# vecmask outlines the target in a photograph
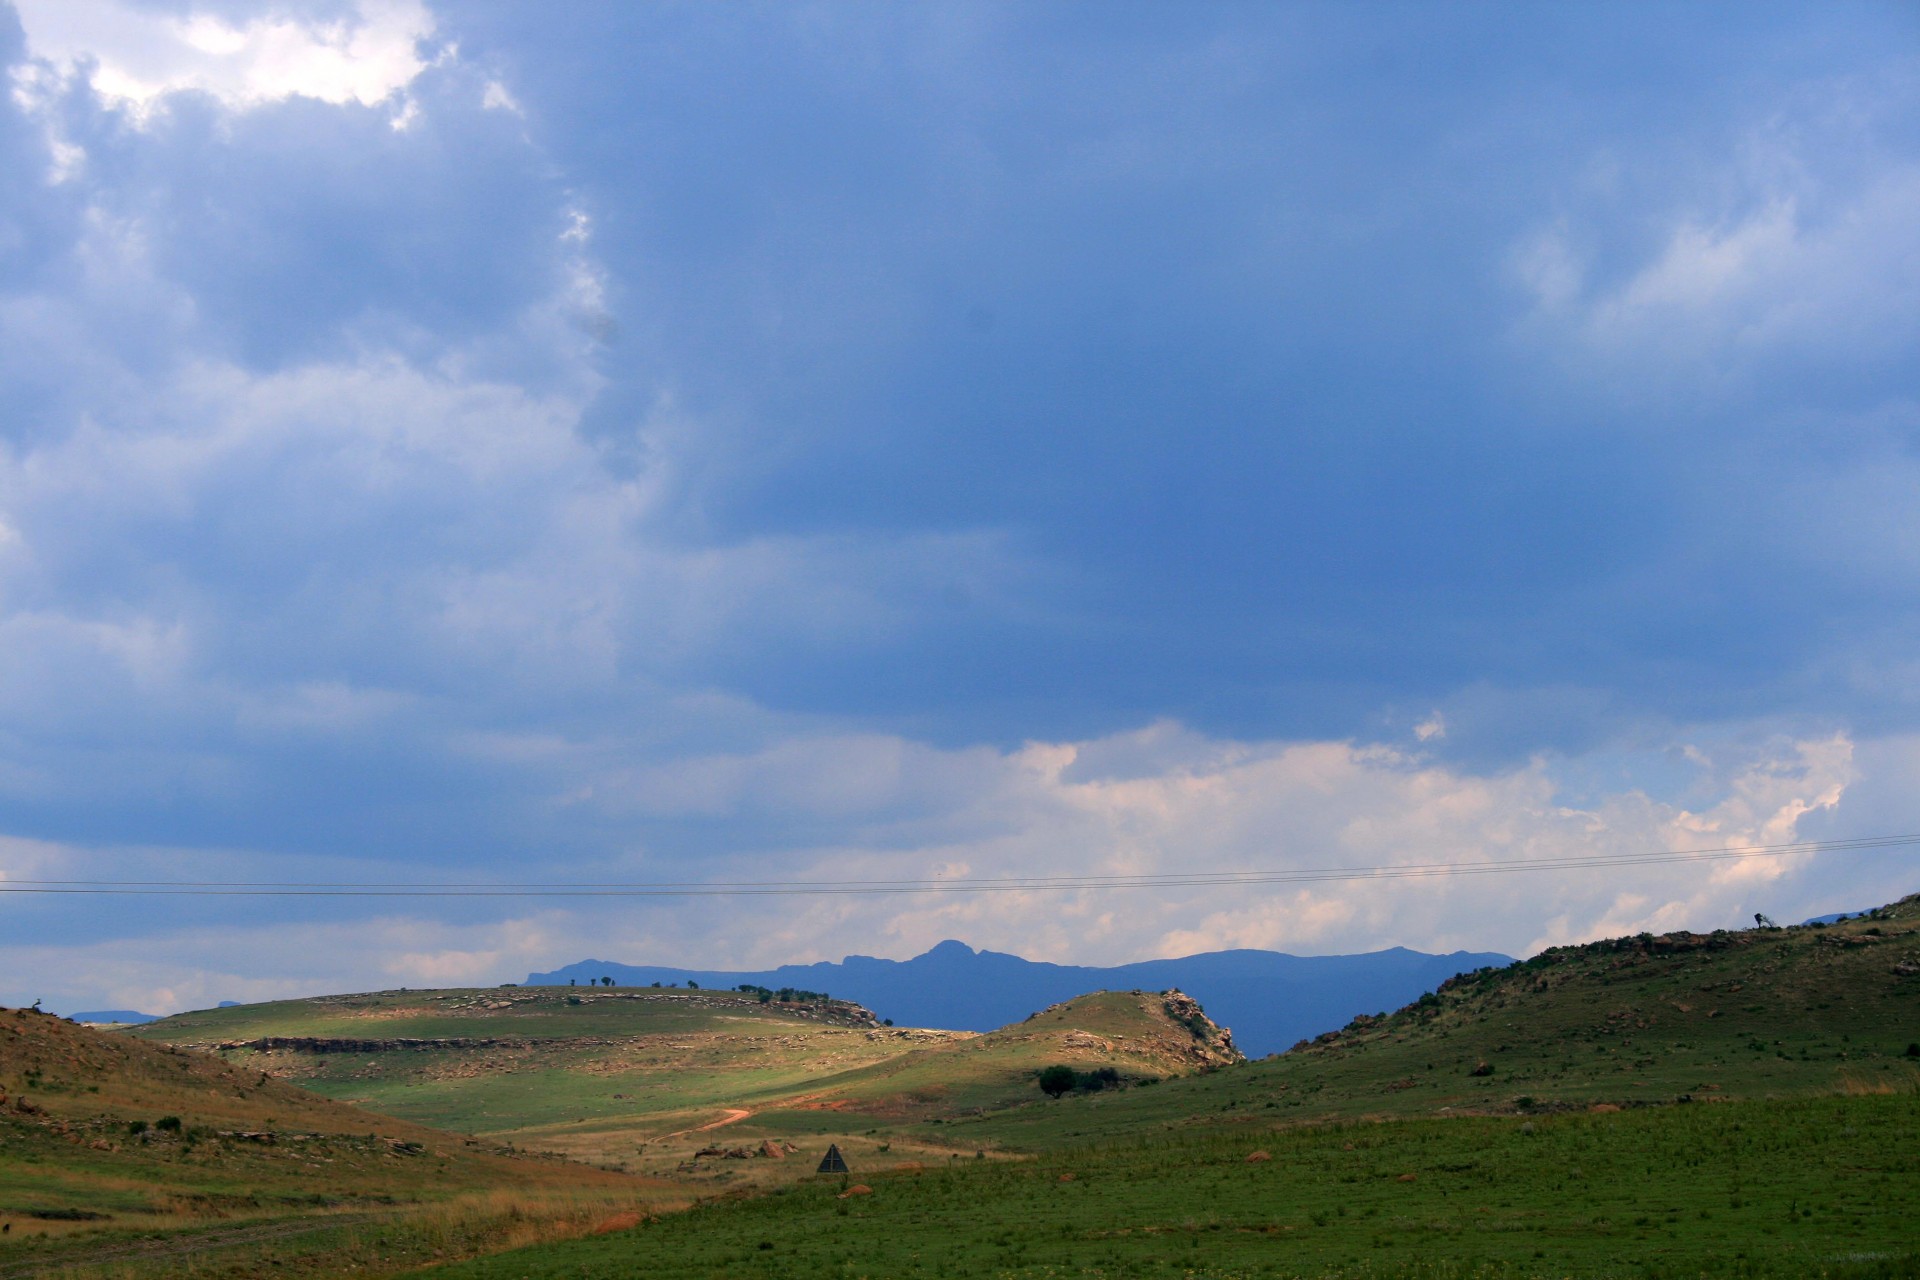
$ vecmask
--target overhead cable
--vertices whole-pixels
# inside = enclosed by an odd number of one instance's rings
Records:
[[[827,880],[535,882],[411,882],[139,880],[13,878],[0,871],[0,894],[295,897],[709,897],[1085,891],[1415,879],[1730,861],[1920,846],[1920,833],[1768,845],[1510,859],[1390,864],[1356,867],[1279,868],[1202,872],[984,877],[855,878]]]

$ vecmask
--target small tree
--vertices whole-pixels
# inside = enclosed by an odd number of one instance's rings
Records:
[[[1064,1065],[1055,1065],[1044,1069],[1038,1073],[1038,1084],[1041,1090],[1049,1096],[1056,1098],[1074,1089],[1077,1083],[1077,1073],[1072,1067]]]
[[[600,985],[611,988],[614,984],[614,980],[609,976],[603,976],[600,980]]]

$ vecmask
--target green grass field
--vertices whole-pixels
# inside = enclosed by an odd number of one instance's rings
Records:
[[[959,1161],[923,1171],[854,1176],[873,1191],[841,1200],[842,1179],[828,1178],[756,1198],[715,1201],[625,1232],[477,1260],[429,1274],[482,1280],[649,1276],[663,1280],[744,1276],[1219,1277],[1264,1276],[1912,1276],[1920,1202],[1920,1105],[1912,1096],[1871,1096],[1663,1107],[1534,1118],[1475,1117],[1287,1127],[1237,1126],[1059,1150],[1023,1162]]]

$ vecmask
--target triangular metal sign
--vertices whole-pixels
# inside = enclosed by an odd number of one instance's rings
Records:
[[[847,1174],[849,1170],[836,1144],[831,1144],[819,1166],[816,1173],[827,1174]]]

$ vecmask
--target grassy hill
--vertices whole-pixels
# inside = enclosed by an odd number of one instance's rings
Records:
[[[673,990],[600,991],[562,988],[388,992],[313,998],[195,1012],[151,1023],[126,1034],[218,1052],[231,1061],[373,1109],[461,1132],[491,1135],[519,1146],[541,1146],[583,1124],[625,1126],[637,1116],[659,1119],[665,1132],[681,1114],[695,1115],[900,1053],[916,1034],[879,1027],[858,1005],[761,1001],[752,994]]]
[[[261,1249],[331,1267],[342,1256],[431,1259],[588,1225],[615,1210],[685,1201],[679,1190],[578,1166],[511,1158],[471,1140],[354,1108],[218,1058],[90,1029],[33,1010],[0,1011],[0,1278],[109,1259],[125,1274],[167,1273],[188,1257],[209,1275],[230,1264],[236,1274],[256,1274]]]
[[[1432,995],[1386,1016],[1358,1018],[1346,1028],[1235,1070],[1170,1082],[1162,1090],[1080,1101],[1077,1115],[1027,1113],[961,1121],[981,1139],[1025,1147],[1050,1145],[1063,1124],[1080,1136],[1117,1136],[1203,1120],[1312,1120],[1392,1115],[1486,1113],[1538,1115],[1569,1109],[1846,1093],[1913,1092],[1920,1081],[1920,962],[1920,894],[1844,923],[1697,934],[1642,935],[1554,949],[1522,962],[1455,978]]]
[[[753,994],[672,989],[603,990],[550,988],[387,992],[231,1007],[175,1016],[124,1034],[212,1051],[238,1066],[408,1119],[592,1163],[736,1185],[788,1180],[809,1170],[832,1141],[867,1168],[953,1157],[962,1150],[938,1128],[954,1116],[989,1114],[1045,1100],[1034,1083],[1039,1069],[1056,1063],[1092,1073],[1106,1067],[1122,1080],[1158,1079],[1241,1060],[1228,1037],[1180,994],[1104,993],[1067,1002],[990,1035],[882,1027],[862,1008],[840,1002],[765,1001]]]

